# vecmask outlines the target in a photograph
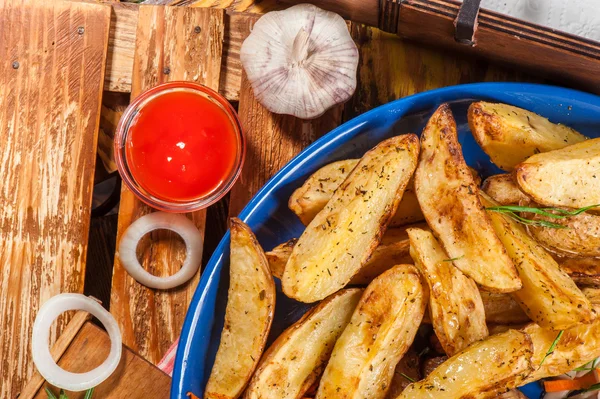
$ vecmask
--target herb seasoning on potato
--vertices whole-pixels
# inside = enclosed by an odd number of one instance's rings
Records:
[[[264,252],[249,227],[236,217],[230,220],[231,242],[230,271],[230,283],[225,318],[225,324],[221,334],[221,340],[205,392],[205,399],[234,399],[240,396],[253,373],[263,352],[271,325],[275,308],[275,285]]]
[[[479,190],[462,156],[462,149],[458,141],[456,125],[448,104],[443,104],[434,113],[427,124],[421,136],[421,153],[419,163],[415,173],[415,186],[418,199],[428,224],[443,245],[450,258],[456,258],[454,265],[480,285],[491,291],[498,292],[511,292],[521,288],[521,283],[514,266],[494,231],[477,194]]]
[[[398,265],[379,276],[367,287],[347,327],[337,341],[330,359],[324,372],[315,399],[333,399],[337,398],[358,399],[381,399],[385,397],[388,390],[397,364],[412,342],[424,313],[428,299],[428,291],[426,283],[417,269],[411,265]]]
[[[281,280],[283,292],[289,297],[307,303],[318,301],[345,286],[367,261],[379,243],[402,197],[404,191],[416,167],[419,150],[418,139],[414,134],[407,134],[385,140],[365,154],[343,183],[335,192],[325,208],[313,219],[297,242],[287,263]]]

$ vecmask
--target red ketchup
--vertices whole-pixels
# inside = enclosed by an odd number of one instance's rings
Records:
[[[131,114],[121,149],[131,181],[127,184],[138,186],[137,195],[141,193],[165,203],[194,203],[218,195],[220,191],[224,191],[221,196],[230,188],[238,173],[237,169],[241,168],[240,153],[243,149],[243,139],[235,113],[227,103],[215,100],[214,96],[219,95],[211,91],[209,96],[194,90],[171,90],[162,91],[139,104]],[[175,209],[175,211],[187,211],[192,209]],[[148,203],[148,198],[140,198]],[[201,86],[191,85],[207,90]],[[126,175],[123,180],[127,183]],[[179,82],[184,85],[190,84]]]

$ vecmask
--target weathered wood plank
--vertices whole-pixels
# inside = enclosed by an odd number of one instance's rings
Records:
[[[136,398],[165,398],[169,397],[171,378],[160,370],[134,353],[131,349],[123,346],[121,362],[114,373],[105,381],[94,389],[94,398],[111,399]],[[85,372],[100,364],[108,356],[110,349],[110,339],[105,331],[89,321],[82,327],[58,362],[61,367],[74,372]],[[48,399],[43,389],[48,386],[56,395],[59,390],[45,383],[33,398],[40,399]],[[86,392],[68,392],[67,396],[71,399],[82,399]]]
[[[105,90],[120,92],[131,92],[131,79],[133,68],[133,61],[135,50],[137,25],[139,5],[130,3],[126,4],[113,4],[106,77],[105,82]],[[239,57],[239,50],[245,37],[244,33],[258,19],[260,15],[244,15],[237,13],[226,14],[224,25],[223,50],[221,72],[221,80],[219,92],[231,101],[238,101],[241,82],[241,73],[242,69]]]
[[[336,106],[317,119],[306,121],[290,116],[273,114],[260,105],[254,96],[251,87],[244,73],[242,81],[238,113],[247,138],[247,151],[245,163],[240,178],[231,191],[229,213],[231,217],[238,214],[257,191],[282,167],[309,144],[338,125],[341,121],[343,106]]]
[[[40,305],[52,296],[62,292],[82,292],[96,151],[96,142],[110,19],[110,7],[101,4],[44,0],[0,1],[0,140],[0,284],[0,398],[14,398],[33,371],[30,350],[30,341],[33,322]],[[51,330],[51,342],[55,340],[66,324],[68,317],[61,317]]]
[[[223,11],[208,9],[154,6],[140,6],[132,84],[132,98],[146,89],[163,82],[178,80],[189,80],[217,89],[219,84],[223,33]],[[167,291],[151,290],[139,284],[128,275],[116,256],[113,272],[111,300],[111,311],[119,323],[123,334],[123,342],[155,365],[179,334],[187,308],[199,279],[199,273],[186,285]],[[159,232],[150,233],[140,246],[143,250],[140,257],[143,266],[152,273],[161,276],[174,274],[181,266],[185,257],[185,249],[182,242],[175,234]],[[139,217],[153,211],[134,196],[130,191],[123,186],[120,205],[117,242],[130,224]],[[205,210],[188,215],[202,232],[205,224]],[[197,34],[196,26],[201,28]]]
[[[359,48],[360,58],[358,73],[358,84],[356,92],[345,108],[344,119],[348,120],[375,107],[400,98],[420,92],[457,84],[487,81],[535,81],[532,77],[509,68],[504,68],[492,65],[485,61],[460,54],[441,51],[405,40],[395,35],[381,31],[379,29],[353,23],[351,29],[352,35]]]

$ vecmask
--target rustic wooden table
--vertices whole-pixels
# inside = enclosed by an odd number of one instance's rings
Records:
[[[157,6],[115,2],[101,5],[86,3],[19,0],[32,14],[51,9],[60,19],[36,19],[18,11],[7,2],[0,4],[0,38],[9,38],[7,50],[0,46],[0,59],[16,60],[20,55],[22,66],[27,67],[26,53],[42,54],[54,45],[52,37],[27,41],[42,24],[61,45],[54,57],[44,64],[44,70],[61,70],[64,59],[77,54],[78,39],[84,38],[86,45],[82,54],[93,55],[94,46],[99,47],[96,65],[105,66],[95,81],[104,76],[104,93],[95,88],[97,102],[80,99],[82,106],[100,107],[96,170],[97,180],[115,170],[111,147],[116,123],[130,99],[146,88],[170,80],[192,80],[219,90],[236,106],[247,137],[248,145],[246,161],[241,177],[229,195],[208,209],[189,216],[205,234],[203,266],[226,231],[228,217],[236,215],[263,184],[287,162],[313,141],[340,124],[374,107],[408,95],[444,86],[481,81],[540,81],[526,74],[480,60],[415,44],[373,28],[352,23],[348,26],[360,50],[359,81],[357,91],[348,103],[334,108],[318,119],[305,122],[292,117],[271,114],[256,101],[242,71],[238,50],[259,14],[277,7],[277,1],[217,0],[179,1],[177,6]],[[29,268],[18,268],[14,261],[21,250],[3,243],[25,236],[18,223],[28,220],[27,209],[8,215],[0,209],[0,284],[3,294],[0,298],[0,358],[0,397],[15,398],[33,372],[29,348],[31,325],[41,302],[60,292],[84,292],[98,297],[119,322],[125,346],[150,363],[157,364],[179,334],[188,305],[199,280],[199,275],[185,286],[164,292],[147,289],[130,278],[114,256],[116,241],[126,227],[139,216],[151,211],[123,187],[117,214],[90,217],[90,201],[96,143],[92,114],[87,141],[76,141],[87,165],[75,175],[61,174],[58,180],[66,183],[57,193],[42,193],[62,204],[60,197],[70,192],[66,182],[79,181],[84,185],[76,190],[81,197],[68,206],[77,245],[78,252],[66,254],[52,263],[23,261]],[[167,275],[180,268],[183,258],[183,243],[170,233],[157,232],[149,235],[139,250],[144,266],[157,275]],[[16,69],[10,64],[0,67],[0,129],[15,129],[2,114],[12,90],[28,91],[30,96],[39,96],[39,88],[33,86],[37,70],[29,69],[31,76],[20,75],[7,78],[9,73],[26,73],[26,68]],[[64,230],[46,231],[33,231],[39,241],[64,242]],[[23,152],[25,143],[0,147],[0,160],[5,155],[14,156],[15,148]],[[93,94],[90,75],[79,70],[76,75]],[[67,318],[62,318],[51,335],[55,340],[65,326]],[[32,133],[13,137],[29,137],[32,147],[39,138]],[[68,151],[50,143],[45,151]],[[39,216],[35,224],[41,228],[49,219]],[[35,209],[40,203],[34,198],[24,202]],[[31,177],[15,176],[17,187]],[[0,170],[10,178],[12,171],[0,163]],[[31,110],[33,105],[21,100],[22,109]],[[82,134],[87,131],[74,124],[73,130]],[[57,90],[48,80],[44,90]],[[84,360],[87,355],[83,349],[75,352]],[[30,81],[31,89],[15,83]],[[93,42],[87,35],[99,31]],[[31,159],[40,171],[46,167]],[[58,211],[51,207],[47,212],[57,216]],[[67,36],[59,36],[64,24]],[[22,257],[35,260],[34,253]],[[64,283],[53,284],[57,277]],[[15,209],[24,207],[15,202]],[[78,28],[85,25],[84,34]]]

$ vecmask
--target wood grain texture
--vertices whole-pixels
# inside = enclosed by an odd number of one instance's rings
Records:
[[[134,3],[118,3],[112,4],[111,17],[111,23],[104,89],[109,91],[120,92],[131,92],[131,81],[135,48],[139,5]]]
[[[104,399],[147,398],[168,398],[170,389],[171,378],[160,370],[142,358],[138,356],[130,349],[124,346],[121,361],[115,372],[105,381],[95,388],[93,397]],[[91,322],[87,322],[75,337],[58,363],[61,367],[73,372],[83,372],[88,371],[100,364],[108,356],[110,349],[110,339],[105,331]],[[33,398],[40,399],[48,399],[43,388],[48,387],[57,395],[59,390],[45,383]],[[68,399],[83,399],[85,392],[67,392]]]
[[[75,337],[87,321],[91,320],[92,315],[85,311],[81,310],[76,312],[68,324],[64,329],[52,347],[50,351],[52,357],[56,362],[60,359],[68,348]],[[29,399],[35,396],[42,386],[45,380],[37,370],[29,380],[20,393],[19,399]]]
[[[136,46],[137,24],[140,5],[131,3],[114,4],[112,10],[111,27],[108,52],[107,69],[105,81],[105,90],[117,92],[131,92],[131,86],[134,55]],[[239,54],[240,47],[245,37],[243,33],[258,19],[260,15],[244,15],[237,13],[232,13],[225,16],[224,26],[223,49],[221,73],[221,82],[219,86],[219,92],[231,101],[238,101],[241,82],[241,73],[242,69]]]
[[[223,10],[154,6],[140,6],[132,81],[132,98],[144,90],[163,82],[179,80],[195,81],[217,90],[219,84],[223,33]],[[110,307],[121,328],[124,343],[152,363],[157,364],[171,344],[179,335],[188,305],[199,280],[199,273],[188,283],[172,290],[160,291],[149,289],[139,284],[129,276],[120,263],[119,259],[115,256]],[[140,256],[142,265],[153,274],[161,276],[171,275],[180,269],[185,257],[185,248],[181,240],[174,233],[157,231],[150,234],[140,245],[142,249]],[[153,211],[123,186],[119,211],[117,242],[130,224],[141,216]],[[205,210],[188,215],[203,233],[205,223]],[[197,34],[196,26],[201,28]]]
[[[41,0],[0,1],[0,121],[0,285],[0,398],[14,398],[33,371],[30,350],[30,341],[33,322],[40,305],[59,292],[82,292],[96,151],[96,141],[111,8],[102,4]],[[60,317],[50,330],[52,343],[67,324],[68,317]]]
[[[353,23],[351,29],[351,33],[359,48],[360,56],[357,91],[346,105],[343,119],[348,120],[377,106],[409,95],[437,88],[458,84],[486,81],[536,81],[532,76],[511,69],[491,65],[484,61],[461,54],[446,52],[423,46],[375,28]]]
[[[306,121],[290,116],[273,114],[260,105],[254,96],[251,87],[244,73],[242,81],[238,113],[247,139],[247,150],[244,168],[238,181],[231,190],[229,216],[236,216],[259,189],[282,167],[303,149],[315,140],[340,124],[343,106],[334,107],[317,119]]]

